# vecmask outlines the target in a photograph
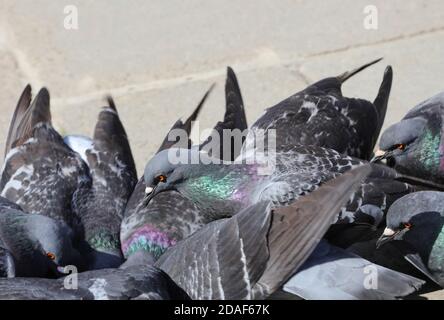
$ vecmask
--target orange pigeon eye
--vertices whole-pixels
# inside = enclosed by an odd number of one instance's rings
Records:
[[[410,223],[404,223],[404,225],[403,225],[405,229],[409,229],[408,230],[412,228],[412,224]]]
[[[46,255],[50,260],[55,260],[56,256],[52,253],[51,252],[47,252]]]
[[[406,145],[404,144],[398,144],[394,146],[396,147],[395,148],[402,151],[405,149]]]
[[[166,182],[167,179],[165,175],[160,175],[156,177],[157,182],[164,182],[162,183]]]

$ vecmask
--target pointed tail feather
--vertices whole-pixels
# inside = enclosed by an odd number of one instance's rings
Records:
[[[34,99],[31,104],[21,118],[15,132],[12,132],[10,139],[11,143],[11,148],[18,146],[22,144],[28,140],[32,136],[34,127],[40,123],[46,123],[51,124],[50,102],[50,98],[48,90],[46,88],[42,88]]]
[[[183,122],[180,119],[176,121],[167,134],[157,152],[158,153],[163,150],[170,148],[178,142],[178,140],[170,141],[169,135],[172,130],[179,129],[185,130],[189,138],[191,131],[192,127],[192,123],[196,120],[199,113],[202,107],[215,86],[214,82],[206,92],[201,100],[195,109],[185,122]],[[188,137],[187,146],[180,146],[185,147],[191,148],[191,141]]]
[[[247,123],[241,91],[238,82],[236,75],[231,67],[227,67],[227,77],[225,85],[226,109],[227,109],[224,118],[224,122],[233,122],[232,127],[241,130],[241,131],[247,129]]]
[[[378,126],[375,132],[374,137],[374,142],[375,144],[378,137],[384,122],[388,104],[392,84],[393,76],[393,71],[391,66],[387,66],[384,73],[383,80],[381,84],[379,89],[378,94],[373,103],[376,108],[378,115]]]
[[[383,59],[384,58],[379,58],[375,60],[365,64],[353,70],[344,72],[344,73],[336,77],[341,83],[343,83],[347,80],[355,75],[370,66],[377,63]]]
[[[32,87],[28,84],[23,91],[19,99],[12,118],[11,120],[5,147],[5,157],[13,145],[12,144],[16,138],[17,134],[16,132],[22,118],[30,105],[32,97]]]
[[[112,155],[112,157],[109,161],[115,161],[115,156],[118,155],[120,160],[125,164],[134,177],[134,180],[137,180],[135,165],[127,135],[123,125],[119,117],[115,103],[111,96],[107,96],[108,107],[106,107],[99,113],[98,120],[96,124],[93,137],[94,145],[97,151],[106,153]]]
[[[227,66],[227,74],[225,86],[225,90],[226,108],[223,121],[219,121],[214,128],[212,132],[216,132],[219,139],[219,141],[212,141],[213,137],[209,137],[200,145],[200,149],[209,152],[209,155],[227,161],[234,161],[239,154],[246,137],[242,132],[247,129],[247,123],[242,96],[236,76],[232,68]],[[224,148],[224,139],[228,138],[224,134],[224,130],[231,130],[233,135],[230,142],[230,148]],[[232,130],[239,130],[242,135],[240,140],[236,139],[234,135],[237,133]],[[212,150],[206,150],[205,146],[211,142]],[[216,151],[220,152],[217,155],[210,151]]]
[[[197,106],[193,112],[188,118],[183,125],[183,129],[185,129],[188,135],[191,133],[192,126],[192,122],[194,122],[195,121],[208,97],[214,88],[215,87],[215,83],[214,82],[206,92]]]

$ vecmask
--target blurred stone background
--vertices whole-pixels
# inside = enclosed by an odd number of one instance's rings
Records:
[[[348,81],[344,86],[345,95],[373,100],[387,64],[394,67],[394,83],[385,126],[398,120],[417,103],[443,90],[442,75],[444,71],[444,2],[440,0],[278,0],[209,1],[195,0],[142,1],[90,0],[0,0],[0,153],[3,151],[10,119],[18,97],[27,83],[32,84],[35,93],[42,86],[48,87],[52,97],[52,113],[56,127],[64,134],[91,134],[105,94],[113,95],[128,133],[139,172],[158,147],[170,126],[180,117],[188,116],[212,82],[217,82],[217,86],[200,115],[200,129],[209,128],[222,118],[224,110],[224,82],[226,66],[231,65],[237,72],[250,124],[267,108],[323,77],[336,75],[379,57],[384,57],[383,61]],[[64,23],[67,14],[64,10],[67,5],[74,5],[78,14],[78,29],[66,29]],[[364,22],[368,14],[363,11],[369,5],[375,5],[378,15],[376,30],[366,28]]]

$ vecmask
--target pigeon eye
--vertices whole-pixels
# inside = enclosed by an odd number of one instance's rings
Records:
[[[158,175],[155,179],[156,184],[158,184],[160,182],[164,183],[168,180],[167,179],[165,175]]]
[[[46,255],[50,260],[55,260],[56,257],[55,254],[51,253],[52,252],[47,252]]]
[[[394,144],[394,149],[397,149],[402,151],[405,150],[406,146],[406,144],[396,144],[395,146]]]
[[[401,229],[405,229],[410,230],[412,228],[412,224],[410,223],[401,223],[400,228]]]

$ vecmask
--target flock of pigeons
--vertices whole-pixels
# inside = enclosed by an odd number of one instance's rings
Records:
[[[26,87],[19,100],[10,125],[0,183],[0,299],[254,299],[277,298],[330,299],[390,299],[406,297],[419,291],[444,287],[444,193],[439,191],[444,187],[444,93],[438,94],[415,107],[399,122],[389,127],[381,136],[378,153],[373,151],[385,118],[392,82],[392,68],[387,66],[376,98],[373,102],[342,96],[341,84],[379,59],[352,71],[317,82],[270,108],[248,128],[239,85],[232,69],[228,68],[225,88],[226,106],[224,119],[216,124],[215,131],[221,133],[226,129],[249,130],[240,151],[220,143],[214,155],[204,151],[211,139],[196,147],[189,141],[180,149],[166,137],[156,155],[146,165],[143,177],[138,179],[129,143],[112,98],[99,114],[93,137],[71,136],[62,137],[52,126],[48,91],[42,88],[32,100],[31,87]],[[276,146],[272,149],[257,150],[256,131],[275,129]],[[247,159],[252,153],[256,157],[273,155],[274,169],[270,174],[258,174],[259,163]],[[171,128],[189,131],[211,88],[185,123],[179,119]],[[198,163],[173,163],[167,158],[173,152],[181,152],[190,157],[198,156]],[[222,155],[222,162],[207,163],[215,154]]]

